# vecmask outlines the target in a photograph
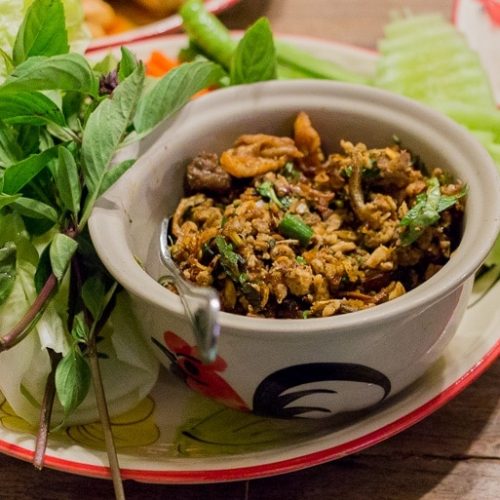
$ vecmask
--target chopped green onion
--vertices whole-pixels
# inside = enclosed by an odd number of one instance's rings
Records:
[[[296,47],[292,44],[278,40],[275,40],[278,61],[281,69],[292,69],[302,73],[302,78],[314,78],[339,80],[352,83],[365,84],[369,83],[369,79],[363,75],[352,71],[334,62],[316,57],[311,53]]]
[[[313,229],[308,225],[304,222],[297,216],[288,213],[286,213],[278,226],[278,231],[283,235],[290,238],[299,240],[299,241],[304,247],[308,244],[314,233]]]

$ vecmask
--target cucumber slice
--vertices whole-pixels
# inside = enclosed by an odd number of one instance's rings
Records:
[[[419,32],[422,30],[429,29],[435,26],[439,26],[445,23],[444,18],[439,14],[422,14],[418,15],[410,16],[399,19],[395,19],[384,28],[384,35],[386,39],[402,36],[409,32]]]
[[[494,110],[495,104],[488,78],[480,62],[478,55],[468,47],[465,39],[453,26],[438,15],[420,15],[397,20],[389,24],[385,30],[385,37],[379,44],[381,55],[378,62],[374,81],[375,85],[433,105],[444,103],[460,103],[487,109]]]

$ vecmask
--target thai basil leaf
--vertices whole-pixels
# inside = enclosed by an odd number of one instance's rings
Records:
[[[70,351],[64,356],[57,366],[55,374],[55,380],[56,394],[64,410],[65,417],[72,413],[82,402],[85,398],[90,388],[91,380],[91,374],[90,369],[78,346],[74,345]]]
[[[11,206],[21,215],[35,219],[45,219],[53,223],[57,222],[58,218],[58,213],[53,207],[35,199],[21,197],[11,203]]]
[[[57,148],[50,148],[38,154],[30,156],[6,169],[4,175],[4,186],[3,191],[7,194],[16,194],[21,189],[46,167],[49,161],[53,159],[57,156]]]
[[[61,233],[57,233],[52,240],[50,247],[50,259],[52,271],[58,280],[61,280],[66,272],[73,256],[77,249],[78,243],[73,239]]]
[[[0,49],[0,61],[3,61],[3,63],[5,70],[5,74],[9,74],[13,71],[14,67],[13,61],[11,57],[1,48]],[[1,70],[0,73],[1,75]]]
[[[238,44],[231,63],[230,78],[233,85],[257,82],[275,79],[277,65],[276,52],[273,40],[273,36],[269,22],[266,18],[261,18],[248,28],[243,37]]]
[[[106,192],[124,173],[132,167],[136,160],[125,160],[116,166],[106,172],[103,179],[99,193],[99,196]]]
[[[62,146],[59,149],[58,159],[55,176],[54,176],[59,195],[64,207],[74,214],[75,216],[79,213],[80,209],[81,189],[78,170],[74,157],[68,149]]]
[[[71,331],[71,335],[75,341],[86,344],[90,341],[89,329],[85,321],[83,312],[81,312],[75,316],[73,326]]]
[[[130,50],[125,47],[121,47],[121,60],[119,64],[118,75],[119,82],[122,82],[129,76],[133,73],[137,67],[138,63],[137,59],[134,54]]]
[[[60,0],[36,0],[29,8],[19,29],[13,48],[13,60],[16,66],[30,57],[35,56],[50,56],[67,53],[69,51],[68,38],[65,23],[65,16],[63,4]]]
[[[13,203],[21,197],[21,195],[8,195],[1,193],[0,194],[0,209]]]
[[[11,127],[0,121],[0,166],[8,167],[13,164],[18,162],[23,157],[23,153],[17,141],[16,135]]]
[[[82,146],[83,168],[85,180],[90,193],[97,196],[100,191],[104,176],[119,145],[123,138],[132,119],[144,80],[144,68],[141,63],[134,72],[114,90],[113,97],[103,100],[90,116],[83,134]]]
[[[90,311],[95,321],[98,320],[101,315],[104,305],[106,292],[104,282],[98,275],[94,275],[86,280],[82,287],[81,294],[85,307]]]
[[[4,91],[22,91],[49,90],[76,91],[94,96],[98,96],[98,81],[87,60],[81,54],[72,53],[48,57],[42,56],[32,57],[19,65],[15,69],[0,87],[0,94]]]
[[[41,127],[27,124],[22,124],[17,126],[17,140],[23,154],[20,160],[24,160],[27,157],[31,155],[38,154],[40,151],[40,145]]]
[[[39,294],[52,272],[52,269],[50,259],[50,244],[44,248],[41,254],[39,259],[34,277],[35,290]]]
[[[8,242],[2,247],[0,247],[0,305],[8,298],[14,286],[16,278],[16,268],[17,250],[14,242]]]
[[[77,92],[66,92],[63,97],[62,106],[62,111],[68,126],[75,130],[81,130],[80,113],[82,108],[82,104],[84,97],[81,93]]]
[[[189,63],[185,63],[171,70],[140,98],[134,120],[134,127],[139,134],[144,135],[163,120],[177,111],[197,92],[218,83],[224,74],[223,69],[217,64],[206,61],[196,61]]]
[[[106,74],[114,70],[117,66],[118,62],[115,56],[110,52],[100,61],[93,65],[93,70],[102,75],[102,74]]]
[[[53,101],[40,92],[26,92],[20,91],[18,92],[6,92],[0,93],[0,115],[6,123],[26,123],[34,125],[41,125],[50,122],[63,126],[65,121],[61,111]]]

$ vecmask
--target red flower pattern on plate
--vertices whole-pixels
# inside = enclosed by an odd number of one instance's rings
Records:
[[[486,12],[491,20],[496,26],[500,26],[500,0],[478,0],[483,6]]]
[[[221,403],[232,408],[243,411],[250,411],[247,405],[241,398],[219,373],[224,371],[227,367],[227,364],[219,355],[213,363],[207,364],[203,364],[200,360],[198,354],[198,350],[196,346],[191,346],[172,331],[166,331],[164,334],[164,341],[167,348],[171,354],[175,357],[174,366],[190,388]]]

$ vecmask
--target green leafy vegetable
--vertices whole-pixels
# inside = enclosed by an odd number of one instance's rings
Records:
[[[361,84],[366,84],[370,83],[370,78],[350,70],[349,69],[327,60],[318,58],[309,52],[300,49],[289,43],[277,40],[275,43],[277,52],[277,59],[279,64],[278,71],[280,77],[289,78],[306,78],[329,79]]]
[[[283,204],[282,203],[276,194],[273,184],[269,181],[265,181],[256,188],[257,192],[262,196],[269,199],[275,203],[278,207],[283,208]]]
[[[125,47],[121,47],[121,60],[119,64],[119,68],[118,75],[119,81],[122,82],[135,71],[138,65],[138,62],[135,56],[130,50]]]
[[[77,216],[80,210],[81,189],[77,164],[73,156],[69,150],[63,146],[60,146],[58,152],[58,161],[56,164],[56,171],[55,180],[59,194],[64,207],[76,216]]]
[[[5,207],[12,204],[13,203],[21,197],[21,195],[7,195],[3,193],[0,193],[0,210],[4,207]]]
[[[64,116],[61,111],[53,101],[40,92],[6,92],[0,93],[0,115],[5,123],[27,123],[33,125],[41,125],[52,122],[62,126],[65,124]]]
[[[99,196],[106,192],[122,175],[134,165],[135,160],[126,160],[124,161],[105,172],[100,188],[99,192]]]
[[[75,316],[74,321],[73,327],[71,331],[71,335],[76,341],[80,343],[87,344],[90,339],[90,332],[88,327],[85,321],[83,311]]]
[[[0,351],[6,351],[22,342],[30,342],[30,332],[38,328],[44,350],[32,349],[43,357],[36,361],[44,374],[49,363],[55,371],[55,390],[64,410],[65,422],[86,397],[92,374],[98,410],[104,427],[110,426],[97,358],[106,354],[96,350],[96,339],[111,328],[107,321],[114,307],[117,285],[106,272],[96,255],[86,230],[86,224],[97,198],[134,164],[134,157],[114,164],[115,153],[125,144],[138,139],[166,117],[178,110],[198,90],[217,83],[224,74],[220,66],[210,62],[198,63],[181,68],[146,91],[144,65],[138,62],[132,52],[124,48],[118,69],[114,58],[109,58],[94,70],[84,56],[68,52],[68,39],[73,39],[82,23],[80,0],[57,0],[34,0],[16,37],[8,36],[8,43],[15,43],[11,58],[0,27],[0,193]],[[25,385],[20,397],[37,403],[45,416],[50,415],[51,400],[35,397]],[[35,459],[39,465],[43,460],[43,442],[51,423],[43,419]],[[119,475],[115,449],[108,436],[107,450],[116,486]],[[33,406],[29,404],[29,412],[17,406],[16,412],[33,421]],[[40,256],[30,239],[45,247]],[[1,16],[15,11],[3,3]],[[156,372],[148,369],[148,384]]]
[[[306,265],[307,263],[306,259],[300,255],[299,254],[296,258],[296,262],[300,264],[301,265]]]
[[[12,202],[11,206],[19,213],[27,217],[38,219],[45,219],[53,223],[57,222],[58,218],[58,212],[51,206],[38,200],[24,197],[20,197]]]
[[[370,79],[333,62],[318,58],[306,51],[301,50],[288,43],[276,42],[276,56],[272,44],[272,34],[265,25],[268,21],[258,20],[254,26],[250,28],[244,38],[248,38],[242,47],[236,49],[237,44],[227,29],[215,15],[209,12],[201,0],[187,0],[179,10],[183,21],[183,26],[189,37],[191,47],[195,47],[195,51],[200,50],[208,57],[221,64],[232,72],[234,83],[244,83],[268,79],[272,72],[277,71],[280,78],[315,78],[332,79],[360,83],[369,83]],[[253,54],[259,54],[263,55],[263,60],[259,62]],[[250,65],[247,70],[244,66],[243,59]],[[235,55],[235,50],[241,50],[241,54]],[[193,50],[188,50],[192,58]],[[260,79],[254,79],[258,74]],[[277,58],[277,66],[274,65]],[[234,56],[238,61],[234,61]]]
[[[87,60],[82,55],[72,53],[48,57],[42,56],[32,57],[16,67],[0,88],[0,94],[4,91],[58,90],[83,92],[93,96],[98,96],[98,81]]]
[[[230,76],[233,85],[276,79],[276,53],[273,40],[273,36],[269,22],[266,18],[260,18],[246,31],[243,37],[239,42],[231,62]]]
[[[63,234],[59,233],[54,236],[54,237],[50,246],[50,252],[49,252],[52,271],[59,281],[63,278],[73,256],[76,251],[78,244],[75,240]]]
[[[57,366],[55,374],[55,385],[58,398],[64,410],[64,416],[66,417],[78,407],[87,394],[91,383],[91,375],[89,366],[82,354],[79,347],[75,344],[69,352],[63,358]]]
[[[48,162],[57,156],[57,148],[51,148],[22,160],[6,169],[4,175],[4,182],[3,191],[7,194],[16,194],[38,174],[47,166]]]
[[[15,243],[11,242],[7,242],[4,246],[0,247],[0,304],[4,303],[13,289],[16,277],[16,263],[17,251]]]
[[[428,182],[428,187],[426,193],[417,196],[416,203],[400,221],[401,226],[406,227],[406,231],[401,235],[401,241],[404,246],[409,245],[418,239],[427,227],[431,226],[437,222],[440,218],[439,213],[453,205],[462,197],[467,193],[465,187],[459,194],[452,196],[442,196],[440,190],[440,185],[437,177],[431,177]]]
[[[60,0],[41,0],[32,4],[28,10],[24,19],[19,29],[13,49],[13,60],[16,66],[32,56],[50,56],[67,53],[69,49],[67,33],[66,29],[63,4]]]
[[[312,237],[314,233],[313,229],[308,225],[299,217],[295,215],[286,213],[278,226],[278,231],[283,235],[289,238],[296,239],[304,246],[307,246]]]
[[[196,92],[218,83],[223,74],[221,67],[211,62],[197,61],[190,63],[185,63],[167,73],[151,90],[141,97],[134,120],[134,125],[137,132],[143,135],[151,130],[164,119],[171,115],[182,107]]]
[[[221,257],[221,264],[224,270],[231,279],[237,283],[240,281],[241,273],[239,269],[239,264],[243,262],[242,257],[233,250],[232,244],[228,243],[223,236],[215,236],[215,243]]]
[[[105,286],[101,278],[97,276],[93,276],[84,282],[82,289],[82,298],[85,305],[92,315],[94,319],[98,319],[101,315],[104,304],[104,300],[106,292]]]
[[[113,98],[103,100],[90,116],[83,134],[82,147],[83,165],[85,180],[91,195],[90,201],[86,206],[90,207],[100,193],[102,182],[113,157],[119,145],[124,138],[132,118],[141,92],[144,79],[144,68],[141,63],[133,73],[120,84],[113,93]],[[85,222],[90,214],[89,208],[83,216]]]
[[[22,157],[22,151],[17,141],[16,135],[13,128],[0,120],[0,167],[7,167],[19,161]]]

